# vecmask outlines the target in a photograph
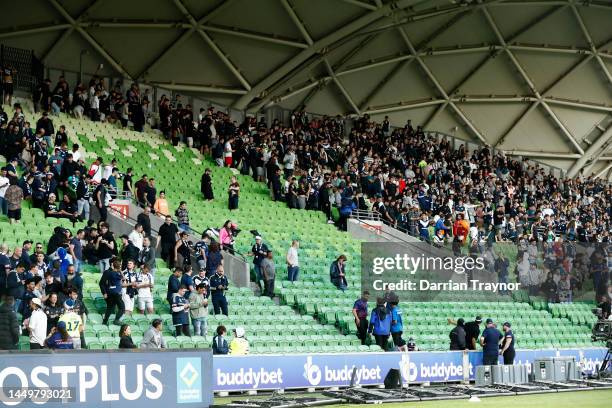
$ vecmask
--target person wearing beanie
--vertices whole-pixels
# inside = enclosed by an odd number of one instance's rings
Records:
[[[66,329],[66,321],[59,321],[56,327],[53,327],[49,335],[45,341],[46,346],[51,349],[74,349],[73,341],[72,337],[68,333]]]
[[[466,337],[465,324],[463,318],[459,318],[456,323],[456,325],[449,334],[450,342],[450,350],[467,350]]]
[[[488,318],[486,321],[486,328],[483,332],[480,338],[480,343],[483,348],[483,365],[498,365],[499,347],[499,342],[503,337],[499,330],[496,328],[494,323],[492,319]]]

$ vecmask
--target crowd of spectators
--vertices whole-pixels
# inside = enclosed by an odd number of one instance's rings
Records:
[[[338,209],[337,224],[342,230],[354,209],[375,213],[386,223],[436,245],[452,244],[454,252],[492,253],[492,263],[501,275],[507,274],[509,262],[503,255],[493,253],[493,243],[510,242],[518,245],[517,274],[534,295],[544,292],[549,300],[571,301],[572,291],[591,277],[601,297],[609,294],[610,254],[606,245],[603,258],[580,257],[569,243],[609,243],[612,230],[611,184],[591,177],[557,178],[535,163],[515,160],[485,146],[471,151],[464,145],[453,148],[450,140],[436,138],[408,122],[401,128],[391,128],[388,118],[377,124],[366,115],[354,121],[350,130],[340,117],[309,118],[303,111],[294,112],[289,125],[248,117],[240,124],[215,108],[201,109],[198,115],[176,95],[172,98],[162,95],[158,105],[158,129],[174,144],[185,143],[211,156],[219,166],[231,167],[268,185],[272,200],[285,202],[292,208],[324,211],[329,223],[333,223],[333,207]],[[224,293],[227,288],[222,262],[217,260],[220,247],[233,252],[231,222],[220,229],[218,244],[206,233],[195,248],[182,233],[189,230],[189,211],[184,200],[174,213],[178,222],[172,219],[164,191],[157,192],[154,178],[143,175],[134,183],[131,168],[121,173],[115,161],[104,163],[101,157],[88,166],[77,145],[70,146],[65,127],[54,128],[53,113],[66,112],[96,120],[117,122],[141,132],[150,114],[149,95],[133,83],[124,95],[118,82],[109,93],[103,80],[94,76],[87,86],[78,83],[72,94],[63,76],[52,91],[48,80],[41,84],[33,98],[37,111],[43,111],[33,128],[17,103],[12,118],[0,110],[0,149],[8,160],[0,175],[0,209],[13,222],[20,222],[22,200],[29,200],[49,217],[70,219],[73,223],[90,218],[90,206],[96,206],[102,223],[77,231],[75,236],[60,227],[43,260],[35,259],[31,293],[46,288],[46,273],[51,273],[51,283],[64,284],[68,280],[65,265],[71,265],[77,277],[82,262],[98,264],[101,273],[110,273],[105,282],[109,307],[105,321],[114,311],[117,324],[122,313],[132,313],[136,297],[141,311],[153,309],[145,294],[154,282],[155,246],[151,244],[149,214],[167,219],[159,232],[161,257],[178,271],[170,278],[168,295],[177,335],[190,333],[190,319],[196,333],[207,332],[199,310],[193,315],[191,296],[198,294],[211,297],[214,312],[228,314]],[[133,233],[122,237],[121,251],[106,222],[108,203],[121,191],[134,198],[146,208]],[[255,248],[255,271],[264,283],[263,293],[272,296],[275,272],[272,251]],[[347,285],[343,268],[344,260],[340,256],[330,267],[330,281],[343,291]],[[194,251],[208,282],[190,283],[190,259]],[[238,208],[240,185],[234,177],[227,190],[229,210]],[[209,170],[202,175],[201,190],[206,200],[214,199]],[[14,307],[29,314],[38,305],[15,295]],[[297,277],[297,256],[288,256],[289,276]],[[532,252],[538,251],[550,261],[541,269]],[[571,272],[580,261],[588,266],[581,275]],[[144,283],[136,277],[145,273],[152,277]],[[18,265],[11,265],[4,275],[15,272]]]

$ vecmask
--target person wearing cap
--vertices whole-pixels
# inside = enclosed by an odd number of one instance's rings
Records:
[[[249,354],[249,343],[245,336],[245,329],[242,327],[238,327],[233,330],[234,337],[229,345],[229,355],[245,355]]]
[[[386,306],[383,298],[377,298],[377,306],[371,313],[368,333],[373,334],[377,345],[384,351],[386,350],[387,344],[391,329],[392,317]]]
[[[515,351],[514,347],[515,341],[513,333],[511,327],[511,323],[505,322],[502,328],[504,332],[503,336],[502,345],[500,353],[503,357],[504,365],[513,365],[515,356]]]
[[[75,308],[76,304],[75,300],[69,297],[64,303],[64,312],[59,319],[59,323],[64,322],[66,326],[66,330],[68,334],[72,337],[73,345],[73,349],[81,349],[81,334],[83,331],[83,320],[77,312]]]
[[[456,326],[451,330],[449,334],[450,344],[450,351],[462,350],[466,350],[466,335],[464,319],[463,318],[459,318],[456,323]]]
[[[262,261],[265,259],[269,250],[266,244],[262,242],[262,237],[258,235],[255,238],[255,243],[252,247],[251,251],[247,255],[253,257],[253,267],[255,274],[256,282],[259,287],[260,282],[263,278],[261,268]],[[263,290],[261,291],[266,290],[263,288],[259,288]]]
[[[42,301],[38,298],[33,298],[30,303],[30,308],[32,309],[32,313],[26,324],[30,339],[30,350],[36,350],[44,348],[44,342],[46,338],[47,328],[47,317],[42,308]]]
[[[67,326],[65,321],[59,321],[56,327],[52,328],[49,335],[45,340],[45,345],[50,349],[74,349],[73,339],[72,338],[67,331]]]
[[[480,325],[482,322],[482,316],[476,316],[474,321],[466,323],[464,327],[466,334],[466,341],[468,350],[476,350],[476,345],[477,345],[480,332]]]
[[[499,347],[499,343],[503,336],[500,331],[496,328],[494,323],[492,319],[488,318],[486,321],[486,328],[483,332],[480,338],[480,343],[483,348],[483,365],[498,365]]]

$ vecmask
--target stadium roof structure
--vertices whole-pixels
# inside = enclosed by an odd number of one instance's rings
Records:
[[[123,77],[185,93],[200,94],[233,108],[252,112],[275,106],[323,114],[368,114],[378,120],[388,114],[393,124],[401,124],[411,117],[413,123],[543,161],[575,175],[580,172],[612,179],[612,0],[142,0],[24,0],[11,2],[0,18],[0,43],[33,50],[49,67],[78,71],[80,54],[87,72],[93,72],[99,63],[105,63],[102,75]]]

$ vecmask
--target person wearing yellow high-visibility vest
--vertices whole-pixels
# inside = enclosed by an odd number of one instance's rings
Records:
[[[230,343],[229,348],[229,354],[234,355],[244,355],[249,354],[249,343],[247,339],[246,341],[245,334],[245,330],[241,327],[237,327],[234,331],[234,337]]]
[[[59,319],[59,322],[64,322],[66,326],[66,330],[70,337],[72,337],[74,349],[81,349],[81,333],[83,330],[83,322],[80,316],[74,310],[75,301],[72,299],[68,299],[64,304],[65,311]]]

